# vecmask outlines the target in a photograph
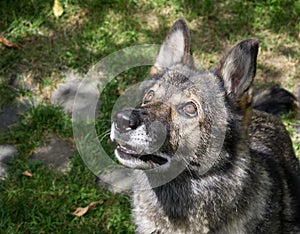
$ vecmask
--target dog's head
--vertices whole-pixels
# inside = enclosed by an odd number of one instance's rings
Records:
[[[258,49],[258,42],[255,38],[242,41],[228,51],[211,71],[201,72],[195,69],[191,51],[190,36],[185,20],[179,19],[174,24],[160,49],[155,65],[152,67],[140,106],[131,108],[127,108],[115,114],[111,129],[111,139],[118,144],[114,154],[123,165],[131,168],[148,169],[168,164],[176,157],[182,159],[188,167],[201,166],[207,167],[212,165],[211,153],[221,153],[215,148],[222,148],[224,137],[220,142],[215,139],[221,134],[228,135],[228,126],[232,120],[232,115],[245,116],[252,100],[251,88],[256,69],[256,60]]]

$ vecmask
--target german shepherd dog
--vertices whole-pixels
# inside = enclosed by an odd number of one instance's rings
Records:
[[[278,118],[265,112],[256,110],[253,103],[253,82],[256,72],[256,64],[259,40],[251,38],[241,41],[226,52],[213,69],[209,71],[199,71],[195,67],[191,51],[190,36],[186,22],[179,18],[174,24],[159,51],[156,62],[143,86],[144,95],[141,99],[141,106],[123,109],[114,115],[111,130],[111,139],[117,143],[115,154],[120,163],[137,171],[133,191],[133,217],[136,227],[136,233],[209,233],[232,234],[300,233],[300,196],[299,181],[300,175],[299,162],[295,156],[290,138],[284,126]],[[155,183],[164,179],[168,173],[177,175],[162,183]]]

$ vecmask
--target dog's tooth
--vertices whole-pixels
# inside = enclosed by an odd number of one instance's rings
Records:
[[[144,150],[143,148],[137,148],[136,150],[137,154],[141,154]]]
[[[129,146],[125,145],[119,145],[119,149],[120,149],[124,152],[128,154],[136,155],[138,153],[134,150],[127,147]]]
[[[125,145],[120,144],[120,148],[125,151],[129,151],[128,150],[125,146]]]

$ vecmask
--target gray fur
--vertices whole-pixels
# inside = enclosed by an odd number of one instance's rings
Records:
[[[258,43],[257,39],[250,39],[240,42],[224,55],[214,69],[209,72],[198,71],[192,67],[188,29],[184,20],[179,19],[172,28],[158,56],[158,60],[148,79],[153,80],[147,89],[142,106],[120,112],[114,117],[111,138],[123,147],[116,150],[117,156],[122,158],[121,162],[126,166],[145,169],[168,168],[177,157],[181,158],[185,164],[185,169],[172,181],[157,187],[152,187],[153,181],[161,176],[150,177],[142,170],[136,170],[136,180],[133,197],[133,220],[136,225],[136,233],[218,233],[222,234],[263,233],[300,233],[299,191],[297,187],[300,175],[299,164],[293,151],[291,141],[284,126],[276,117],[260,111],[252,110],[252,85],[255,74]],[[166,129],[166,138],[159,148],[145,154],[140,153],[142,145],[140,140],[134,140],[133,136],[142,135],[147,141],[148,146],[154,143],[159,131],[150,124],[158,120]],[[216,141],[218,130],[225,135],[224,141]],[[131,140],[127,140],[121,136],[129,134]],[[178,48],[178,53],[171,48]]]

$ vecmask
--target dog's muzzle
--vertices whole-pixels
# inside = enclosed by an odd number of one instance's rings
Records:
[[[129,108],[121,111],[115,114],[113,118],[113,122],[111,132],[111,140],[117,143],[117,147],[115,151],[115,154],[118,159],[123,165],[134,168],[143,168],[141,169],[152,168],[164,164],[169,160],[164,157],[158,155],[158,151],[161,145],[164,141],[163,136],[165,136],[165,131],[163,132],[161,127],[156,123],[146,126],[147,118],[149,118],[147,111],[143,109],[133,108]]]

